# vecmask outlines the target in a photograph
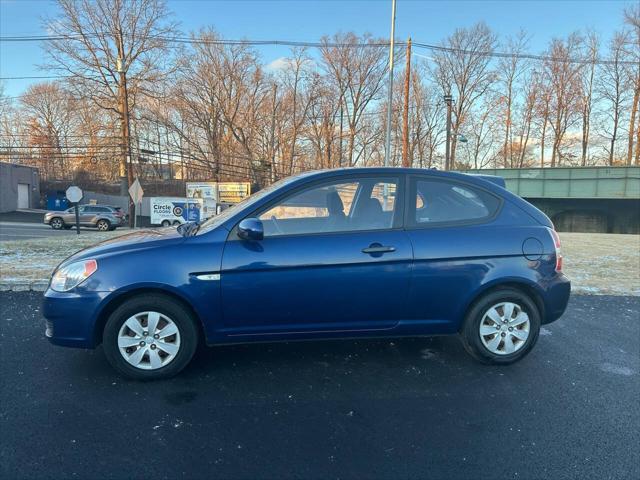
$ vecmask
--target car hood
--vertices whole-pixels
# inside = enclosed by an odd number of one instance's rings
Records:
[[[79,251],[64,260],[60,265],[61,266],[70,262],[84,259],[93,258],[134,250],[149,248],[153,248],[161,244],[165,245],[169,242],[181,243],[186,239],[173,228],[164,228],[162,229],[153,229],[137,231],[104,241],[92,246]]]

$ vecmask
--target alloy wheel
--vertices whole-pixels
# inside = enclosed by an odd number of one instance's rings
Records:
[[[479,331],[481,340],[484,346],[492,353],[498,355],[508,355],[514,353],[524,346],[529,336],[530,330],[530,322],[529,317],[519,304],[508,302],[503,302],[492,306],[485,313],[480,324]]]
[[[180,331],[172,319],[161,313],[153,311],[139,312],[127,319],[119,330],[118,341],[119,352],[128,363],[136,368],[146,370],[155,370],[165,366],[174,360],[180,349]]]
[[[60,229],[63,227],[63,223],[61,219],[57,218],[55,218],[51,220],[51,226],[55,229]]]
[[[107,221],[102,220],[98,222],[97,226],[98,230],[102,231],[106,231],[109,229],[109,225]]]

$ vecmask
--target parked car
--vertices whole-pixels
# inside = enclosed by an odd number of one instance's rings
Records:
[[[126,215],[120,207],[105,205],[79,205],[79,222],[80,226],[96,228],[101,231],[115,230],[116,228],[125,224],[126,220]],[[49,225],[54,229],[71,229],[76,223],[75,207],[62,211],[49,211],[44,216],[44,223]]]
[[[176,374],[189,363],[200,341],[209,345],[285,340],[387,337],[459,334],[467,351],[482,363],[509,364],[522,358],[535,346],[541,326],[562,316],[570,295],[570,281],[563,275],[560,242],[550,220],[535,207],[504,189],[502,179],[431,170],[370,168],[333,170],[302,174],[278,182],[201,224],[189,223],[174,229],[147,230],[112,239],[77,253],[56,268],[44,297],[47,336],[54,344],[91,349],[102,343],[107,360],[122,374],[137,379],[158,379]]]

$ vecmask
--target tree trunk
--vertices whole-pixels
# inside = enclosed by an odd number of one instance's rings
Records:
[[[628,146],[626,164],[631,165],[633,153],[634,139],[634,129],[636,129],[635,122],[636,124],[636,117],[638,109],[638,104],[640,100],[640,82],[636,80],[636,87],[634,90],[634,96],[631,111],[629,127],[629,131]],[[640,153],[640,144],[636,143],[636,150],[635,163],[638,164],[638,160]],[[638,133],[640,136],[640,128],[638,128]]]
[[[612,136],[610,144],[609,166],[613,166],[614,160],[614,156],[615,144],[617,137],[617,133],[619,121],[618,106],[616,106],[615,115],[613,121],[613,127]]]
[[[547,125],[547,121],[546,117],[545,117],[541,134],[541,168],[544,168],[545,144],[545,141]]]
[[[509,84],[506,112],[505,136],[503,149],[504,165],[505,168],[509,167],[513,167],[510,152],[511,148],[509,143],[511,122],[511,104],[512,88]]]

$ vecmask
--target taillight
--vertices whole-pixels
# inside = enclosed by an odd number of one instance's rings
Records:
[[[552,237],[554,243],[556,260],[556,264],[555,269],[557,272],[561,272],[562,270],[563,259],[561,251],[561,244],[560,239],[557,233],[554,229],[550,228],[549,227],[549,231]]]

